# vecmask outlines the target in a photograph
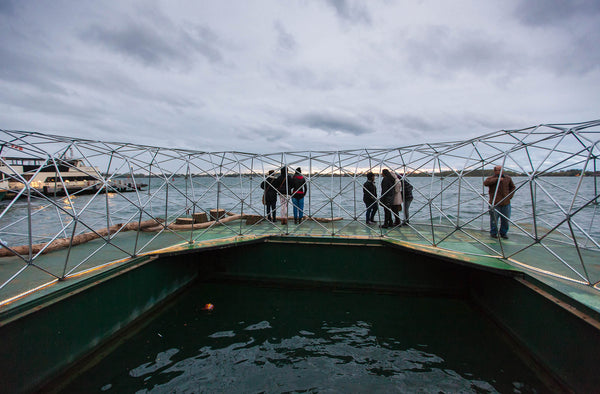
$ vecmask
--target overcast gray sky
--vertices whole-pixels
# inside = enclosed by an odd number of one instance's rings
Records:
[[[468,138],[496,130],[525,127],[541,123],[586,121],[600,118],[600,0],[409,1],[395,0],[179,1],[20,1],[0,0],[0,128],[33,131],[96,139],[212,151],[231,150],[262,153],[279,151],[391,147]]]

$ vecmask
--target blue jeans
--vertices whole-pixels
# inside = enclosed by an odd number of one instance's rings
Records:
[[[508,231],[509,227],[509,220],[511,213],[511,205],[510,204],[502,206],[497,205],[490,209],[490,234],[495,237],[498,233],[497,224],[500,220],[500,235],[506,235]]]
[[[302,220],[303,216],[304,201],[304,197],[303,197],[299,199],[295,198],[292,198],[293,206],[293,212],[294,220]]]
[[[378,209],[378,207],[377,202],[374,202],[369,205],[367,205],[366,214],[366,222],[373,222],[374,220],[375,215]]]

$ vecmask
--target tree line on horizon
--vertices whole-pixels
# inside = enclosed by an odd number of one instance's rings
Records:
[[[446,177],[455,176],[455,171],[448,170],[437,172],[416,172],[408,173],[408,177],[429,177],[433,176],[440,177]],[[544,176],[581,176],[583,169],[571,169],[567,170],[562,170],[543,173]],[[493,174],[493,169],[486,169],[482,170],[474,170],[469,172],[464,176],[471,177],[486,177]],[[312,172],[311,177],[321,176],[346,177],[351,177],[355,174],[345,174],[326,172]],[[140,173],[134,173],[133,177],[140,179],[147,178],[164,178],[165,175],[160,175],[156,174],[151,175]],[[506,169],[504,173],[512,177],[527,176],[527,174]],[[591,171],[585,171],[583,176],[600,176],[600,171],[595,172]],[[211,174],[191,174],[192,177],[215,177]],[[172,174],[168,177],[177,178],[186,178],[187,174]],[[229,173],[221,175],[224,177],[238,177],[241,173]],[[117,178],[130,178],[130,173],[116,175]],[[246,173],[242,173],[243,176],[262,176],[256,173],[252,174]],[[356,175],[363,176],[369,171],[355,173]],[[379,175],[379,172],[372,171],[375,175]],[[302,174],[306,176],[309,174]],[[102,174],[106,176],[107,174]]]

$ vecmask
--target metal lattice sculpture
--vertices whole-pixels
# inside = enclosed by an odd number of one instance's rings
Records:
[[[0,130],[0,195],[4,196],[0,209],[0,302],[7,303],[15,296],[125,259],[184,242],[195,243],[208,239],[278,234],[290,235],[383,237],[388,240],[474,256],[493,257],[542,273],[596,287],[600,280],[600,271],[596,268],[600,249],[599,243],[597,166],[600,120],[574,124],[546,124],[518,130],[502,130],[465,141],[416,145],[397,148],[255,154],[238,152],[206,152],[87,140],[31,132]],[[365,174],[370,171],[379,174],[386,167],[412,183],[414,196],[408,226],[388,229],[364,223],[365,207],[362,201]],[[262,184],[268,171],[284,168],[302,168],[308,187],[304,210],[307,220],[296,225],[265,222]],[[510,220],[511,240],[489,239],[489,204],[483,180],[496,164],[512,175],[516,188]]]

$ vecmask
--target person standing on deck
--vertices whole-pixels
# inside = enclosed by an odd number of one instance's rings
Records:
[[[276,221],[276,213],[277,191],[275,186],[275,182],[276,178],[274,174],[274,170],[269,170],[267,178],[262,182],[260,186],[264,191],[264,203],[266,207],[266,212],[267,220],[274,222]]]
[[[394,200],[394,191],[395,179],[387,168],[382,171],[383,178],[381,184],[381,196],[380,201],[383,207],[384,211],[384,223],[380,228],[390,228],[394,226],[394,223],[392,219],[392,207]]]
[[[511,177],[502,173],[502,167],[498,165],[494,167],[494,174],[484,180],[484,186],[489,187],[490,223],[490,236],[495,238],[499,235],[502,239],[508,239],[507,233],[509,228],[509,220],[511,213],[511,207],[510,202],[516,189]],[[500,226],[499,233],[497,224],[500,219]]]
[[[374,217],[376,213],[378,208],[377,201],[377,191],[376,186],[374,180],[374,174],[370,171],[367,175],[367,180],[363,186],[363,201],[366,206],[366,224],[375,224]]]
[[[404,219],[401,225],[409,225],[409,210],[411,203],[413,199],[413,187],[406,178],[406,174],[401,175],[401,190],[403,203],[404,207],[403,211]]]
[[[288,203],[292,188],[292,177],[288,175],[287,169],[288,168],[284,167],[281,169],[281,173],[274,183],[277,188],[280,197],[281,215],[281,224],[286,226],[288,217]]]
[[[303,219],[304,198],[306,194],[307,190],[306,181],[301,172],[301,168],[299,167],[295,170],[295,174],[293,177],[293,192],[292,197],[293,209],[294,223],[299,224]]]
[[[399,213],[402,209],[402,204],[401,183],[400,178],[395,172],[391,172],[391,173],[395,180],[394,187],[394,198],[392,207],[392,211],[394,216],[394,226],[398,226],[401,225],[401,222]]]

